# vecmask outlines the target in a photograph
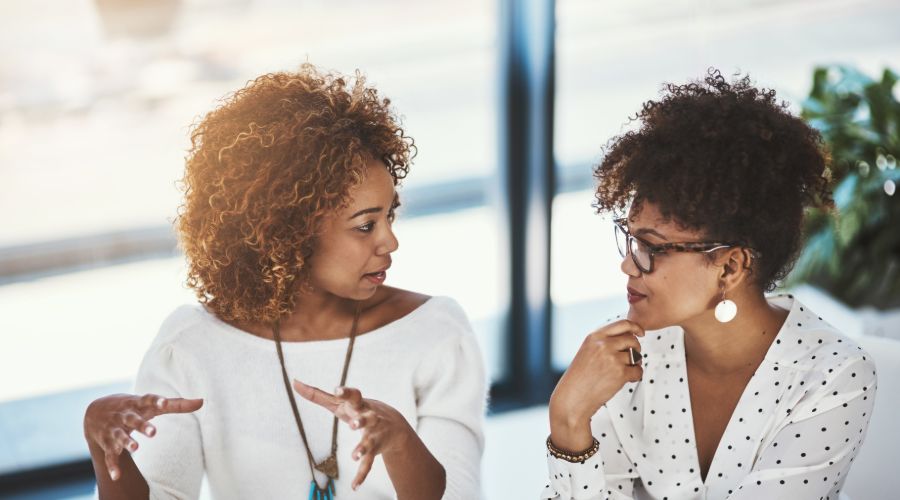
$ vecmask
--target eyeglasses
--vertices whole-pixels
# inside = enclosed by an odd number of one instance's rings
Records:
[[[654,263],[654,255],[669,252],[693,252],[706,253],[725,248],[737,246],[732,244],[715,242],[690,242],[668,243],[656,245],[650,243],[639,237],[632,235],[627,231],[627,218],[619,218],[614,220],[616,241],[619,253],[624,258],[630,253],[632,260],[641,272],[646,274],[653,271]]]

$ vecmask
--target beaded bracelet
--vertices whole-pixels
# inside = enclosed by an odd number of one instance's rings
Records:
[[[551,441],[550,436],[549,435],[545,443],[550,454],[556,458],[564,460],[568,462],[575,463],[583,462],[598,452],[599,448],[599,441],[594,437],[591,447],[579,453],[572,453],[560,449],[554,446]]]

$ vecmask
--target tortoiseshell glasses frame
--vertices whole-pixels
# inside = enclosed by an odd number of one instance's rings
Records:
[[[623,217],[614,220],[614,229],[618,251],[624,259],[629,253],[633,261],[640,271],[645,274],[653,272],[654,266],[654,255],[670,252],[685,252],[708,253],[716,250],[738,246],[732,243],[716,242],[684,242],[657,244],[651,243],[637,236],[630,234],[627,228],[627,219]]]

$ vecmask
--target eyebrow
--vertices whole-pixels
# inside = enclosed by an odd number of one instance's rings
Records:
[[[347,220],[351,220],[360,216],[372,213],[377,213],[382,211],[384,209],[381,207],[371,207],[359,211],[350,216]]]
[[[654,235],[666,241],[669,240],[665,236],[651,228],[643,228],[636,230],[633,234],[636,236],[640,236],[646,234]]]

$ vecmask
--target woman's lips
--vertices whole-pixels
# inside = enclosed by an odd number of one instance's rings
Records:
[[[366,274],[364,275],[366,279],[375,284],[378,285],[382,284],[386,278],[386,271],[381,271],[379,272]]]
[[[627,299],[629,304],[633,304],[642,300],[646,298],[646,295],[641,294],[629,287],[627,289]]]

